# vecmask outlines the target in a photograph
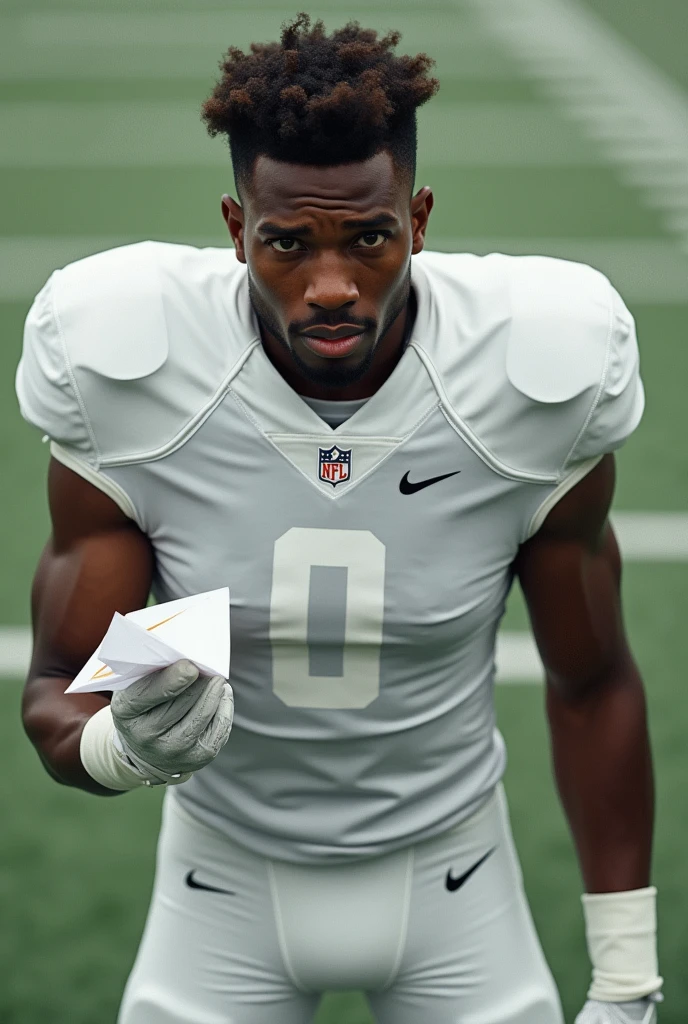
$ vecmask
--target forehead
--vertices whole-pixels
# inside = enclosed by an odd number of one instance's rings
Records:
[[[405,184],[389,153],[383,151],[364,161],[330,167],[300,165],[278,161],[263,155],[259,156],[254,167],[248,200],[255,217],[284,217],[311,209],[333,214],[355,212],[360,213],[373,207],[386,206],[396,208],[405,192]]]

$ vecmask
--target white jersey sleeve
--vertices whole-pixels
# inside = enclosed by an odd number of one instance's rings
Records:
[[[95,462],[94,444],[75,383],[66,360],[63,341],[53,309],[53,291],[55,275],[53,275],[35,298],[25,322],[23,354],[16,373],[16,390],[22,416],[51,439],[77,452],[79,456],[91,464]]]
[[[568,463],[575,463],[611,452],[621,447],[640,422],[644,409],[644,390],[639,371],[639,354],[633,317],[614,288],[610,285],[609,335],[605,353],[605,362],[594,404],[568,459]]]

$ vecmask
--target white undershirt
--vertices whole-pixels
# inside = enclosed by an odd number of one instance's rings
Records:
[[[356,412],[365,405],[369,399],[365,398],[357,400],[337,401],[318,399],[305,396],[301,396],[304,402],[322,419],[333,429],[338,427],[345,422]]]

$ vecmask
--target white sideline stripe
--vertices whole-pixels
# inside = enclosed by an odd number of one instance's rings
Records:
[[[200,102],[135,100],[114,102],[7,102],[0,104],[1,168],[146,167],[229,167],[229,153],[223,139],[210,140],[200,119]],[[469,167],[545,167],[598,166],[602,159],[598,149],[544,101],[524,102],[451,102],[421,109],[419,119],[420,148],[425,165]]]
[[[445,251],[485,253],[500,252],[519,254],[531,253],[556,256],[590,264],[607,274],[629,303],[688,303],[688,260],[670,241],[658,239],[607,240],[595,239],[537,238],[530,239],[430,236],[427,248]],[[0,237],[0,301],[23,301],[31,299],[55,269],[88,255],[137,240],[130,236],[78,236]],[[179,236],[168,240],[202,246],[229,246],[228,237],[218,229],[217,237],[191,237]]]
[[[624,559],[628,561],[655,562],[688,562],[688,513],[671,513],[615,512],[611,517]]]
[[[628,561],[671,562],[688,562],[688,513],[648,513],[618,512],[612,517],[624,558]],[[543,678],[542,666],[533,637],[529,632],[502,631],[498,637],[496,654],[497,681],[502,684],[522,682],[540,682]],[[25,627],[0,627],[0,679],[21,677],[26,673],[30,654],[30,630]]]
[[[649,204],[661,211],[667,227],[677,235],[683,248],[688,252],[688,94],[591,10],[572,0],[461,0],[472,9],[531,74],[541,80],[551,95],[559,99],[585,130],[623,172],[627,181],[644,189]]]
[[[537,237],[527,238],[434,237],[431,226],[427,248],[438,248],[444,251],[481,253],[500,252],[516,255],[534,254],[552,256],[589,264],[605,273],[629,303],[670,304],[688,303],[688,256],[680,251],[673,241],[662,239],[602,239]]]
[[[542,666],[532,637],[526,633],[503,633],[498,639],[496,659],[497,665],[497,678],[499,683],[518,682],[539,682],[542,678]],[[28,670],[31,646],[31,633],[28,627],[0,627],[0,678],[23,678]]]
[[[261,3],[236,8],[233,2],[223,10],[149,11],[106,11],[94,12],[69,10],[28,12],[20,18],[22,34],[28,46],[103,48],[135,47],[146,49],[186,46],[226,47],[231,44],[243,48],[255,41],[276,39],[282,22],[295,9],[288,4],[266,9]],[[494,49],[494,44],[470,16],[455,7],[443,11],[431,10],[427,13],[395,5],[390,15],[384,5],[372,14],[371,27],[385,29],[393,27],[402,33],[402,42],[418,50],[441,41],[441,35],[460,28],[456,41],[449,40],[458,50],[469,49],[481,42]],[[327,22],[335,15],[337,24],[342,24],[350,17],[361,18],[362,5],[349,6],[346,2],[339,6],[309,8],[309,13],[314,20],[321,17]]]
[[[511,632],[503,631],[497,637],[496,654],[495,658],[496,666],[496,680],[497,684],[530,683],[541,683],[544,679],[544,669],[533,636],[527,632]]]
[[[6,627],[0,627],[0,678],[7,678],[22,677],[27,673],[31,652],[31,630],[27,627]]]
[[[266,10],[258,4],[236,8],[232,3],[223,10],[179,11],[45,11],[3,15],[0,45],[0,80],[38,80],[46,78],[82,79],[163,78],[200,78],[212,83],[220,56],[231,44],[245,49],[251,41],[276,39],[281,23],[295,13],[295,7],[281,6]],[[386,2],[369,7],[338,5],[308,12],[314,17],[322,16],[329,27],[355,17],[384,32],[393,26],[402,32],[401,52],[414,52],[431,48],[439,73],[473,79],[512,77],[517,63],[477,24],[470,14],[453,7],[418,12],[407,7],[390,10]]]

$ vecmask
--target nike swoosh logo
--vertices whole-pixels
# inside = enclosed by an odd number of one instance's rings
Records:
[[[496,847],[491,849],[463,874],[455,878],[452,876],[451,869],[447,872],[446,880],[445,884],[448,891],[453,892],[459,889],[495,851]]]
[[[401,493],[406,495],[414,493],[434,484],[458,474],[461,470],[458,470],[421,481],[413,483],[409,481],[409,471],[403,476],[399,484],[399,489]]]
[[[234,891],[227,890],[200,883],[194,879],[195,870],[190,870],[185,877],[185,882],[188,887],[194,889],[212,892],[229,895],[236,895]]]

